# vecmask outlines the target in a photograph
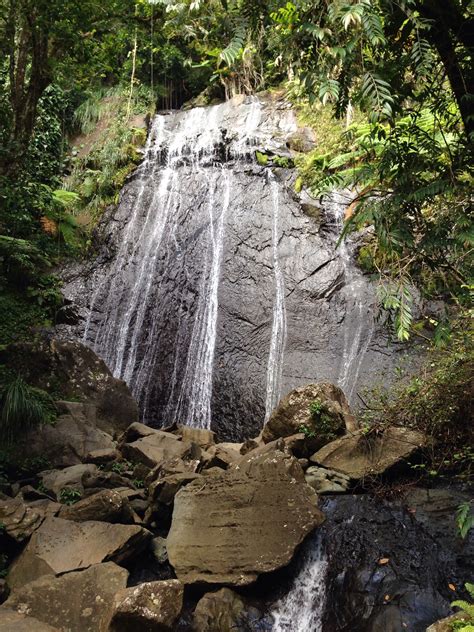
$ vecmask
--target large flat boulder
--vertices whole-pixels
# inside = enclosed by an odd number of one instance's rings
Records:
[[[183,585],[177,580],[167,580],[144,583],[137,586],[124,589],[116,594],[114,608],[109,630],[113,632],[136,632],[141,629],[145,632],[170,632],[175,629],[174,625],[181,612],[183,604]]]
[[[288,564],[296,548],[311,530],[323,522],[324,517],[317,507],[317,496],[311,487],[306,484],[303,472],[296,459],[278,451],[243,461],[229,470],[210,469],[206,476],[183,487],[175,497],[172,523],[167,542],[169,559],[179,579],[186,584],[196,583],[243,585],[251,583],[262,573],[274,570]]]
[[[359,480],[365,477],[381,475],[392,467],[404,461],[417,451],[427,446],[427,438],[423,433],[402,427],[389,427],[380,433],[366,434],[359,432],[336,439],[323,447],[311,456],[310,460],[319,465],[342,473],[355,480]]]
[[[46,470],[40,473],[41,482],[45,489],[52,493],[59,499],[62,489],[74,489],[82,494],[84,490],[83,480],[88,475],[95,475],[98,471],[97,465],[92,464],[80,464],[68,467],[61,470]]]
[[[58,574],[81,569],[106,561],[122,562],[141,551],[151,537],[148,531],[138,526],[115,524],[92,521],[79,523],[59,518],[48,518],[33,535],[28,544],[12,566],[7,579],[11,588],[20,587],[44,575]]]
[[[14,611],[2,606],[0,609],[0,632],[61,632],[58,628],[53,627],[30,616]]]
[[[97,356],[93,350],[78,342],[48,339],[39,342],[29,343],[23,342],[10,345],[1,353],[1,361],[17,372],[30,384],[48,391],[52,388],[61,395],[60,399],[66,400],[70,399],[83,401],[95,405],[97,413],[95,422],[98,428],[112,434],[123,430],[130,424],[138,420],[138,408],[126,383],[114,377],[102,359]]]
[[[27,612],[45,625],[45,630],[56,629],[66,632],[107,632],[113,601],[115,594],[126,587],[128,571],[111,562],[92,566],[86,570],[67,573],[58,577],[49,575],[39,578],[12,592],[4,607],[21,612]],[[44,628],[33,626],[24,630],[30,632],[40,632]]]
[[[303,430],[310,439],[316,444],[322,445],[337,436],[357,429],[357,423],[351,412],[343,391],[338,387],[330,383],[321,382],[296,388],[283,398],[272,413],[262,432],[263,441],[267,443],[279,438],[297,434]]]

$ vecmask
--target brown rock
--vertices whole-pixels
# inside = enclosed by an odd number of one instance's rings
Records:
[[[194,442],[202,448],[206,448],[211,445],[215,444],[215,433],[210,430],[185,426],[179,426],[178,432],[184,441]]]
[[[160,478],[151,484],[149,488],[149,497],[152,501],[162,503],[168,505],[173,502],[176,494],[180,488],[201,477],[202,475],[190,472],[185,473],[180,473]]]
[[[55,495],[58,500],[62,491],[64,488],[77,490],[82,494],[84,490],[83,480],[87,475],[98,474],[97,466],[92,464],[81,464],[65,468],[62,470],[48,470],[41,472],[39,476],[44,487]]]
[[[353,432],[358,428],[355,418],[351,413],[343,391],[333,384],[322,382],[299,387],[290,392],[279,404],[264,427],[262,437],[265,443],[272,441],[280,437],[285,437],[299,433],[303,427],[308,428],[315,435],[313,440],[323,445],[331,438],[346,431]],[[310,410],[310,405],[317,400],[322,404],[323,412],[319,420],[313,416]]]
[[[86,570],[68,573],[60,576],[44,576],[23,586],[12,593],[5,605],[6,607],[27,613],[35,618],[64,632],[106,632],[111,614],[111,608],[115,594],[127,585],[128,571],[111,562],[92,566]],[[31,627],[30,632],[36,632],[36,628]]]
[[[66,467],[82,463],[90,452],[100,449],[113,449],[115,445],[111,436],[95,426],[96,422],[95,407],[86,404],[68,403],[71,412],[59,415],[54,425],[44,424],[29,431],[23,440],[19,441],[15,448],[15,453],[23,458],[44,457],[55,467]]]
[[[19,498],[5,500],[0,500],[0,523],[7,534],[17,542],[22,542],[33,534],[34,531],[40,527],[43,521],[43,515],[28,506]]]
[[[122,590],[116,595],[113,615],[110,624],[110,632],[135,632],[139,630],[146,632],[162,632],[173,631],[173,627],[181,612],[183,604],[183,585],[177,580],[168,580],[140,584],[138,586]]]
[[[233,591],[227,588],[223,588],[216,592],[205,594],[198,603],[194,612],[194,627],[197,632],[233,632],[239,629],[239,621],[243,612],[245,611],[245,604],[239,595]]]
[[[29,384],[47,390],[54,384],[64,400],[73,399],[80,399],[94,405],[97,411],[96,426],[112,434],[125,428],[138,419],[138,407],[126,383],[114,377],[104,362],[88,347],[78,342],[62,341],[54,338],[36,343],[14,343],[1,353],[2,361],[19,373]],[[89,448],[89,452],[96,448]]]
[[[186,441],[182,441],[176,436],[170,433],[159,431],[154,431],[153,433],[143,437],[131,443],[127,443],[121,446],[121,453],[128,459],[142,463],[150,467],[154,467],[164,461],[174,457],[183,458],[191,454],[193,445]]]
[[[420,432],[400,427],[389,427],[380,434],[366,435],[360,432],[342,437],[331,442],[310,457],[311,461],[326,468],[335,470],[342,473],[355,480],[361,479],[367,476],[374,476],[382,474],[391,467],[400,462],[405,460],[415,452],[427,445],[427,437]]]
[[[114,448],[105,448],[103,449],[93,450],[86,456],[85,461],[92,464],[101,465],[113,461],[119,458],[119,452]]]
[[[121,562],[140,551],[151,537],[149,532],[139,526],[119,525],[93,521],[78,523],[58,518],[48,518],[33,535],[27,546],[13,564],[8,575],[7,580],[11,588],[17,588],[44,575],[59,574],[75,570],[84,569],[104,561],[112,561]]]
[[[2,607],[0,610],[0,632],[60,632],[59,628],[54,628],[32,617]]]
[[[71,506],[62,506],[59,512],[59,517],[65,519],[79,522],[90,521],[101,521],[113,523],[120,522],[124,514],[124,506],[126,501],[118,491],[114,490],[104,490],[83,499]]]
[[[296,548],[311,530],[323,521],[324,517],[317,507],[317,494],[305,483],[303,472],[294,458],[277,451],[256,458],[226,471],[216,470],[182,488],[176,495],[171,529],[167,541],[169,559],[179,579],[185,583],[224,583],[232,585],[243,585],[253,582],[260,573],[271,571],[289,563]]]

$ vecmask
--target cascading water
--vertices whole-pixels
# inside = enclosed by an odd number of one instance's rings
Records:
[[[273,205],[272,228],[272,255],[275,287],[271,341],[267,369],[267,378],[265,412],[265,422],[269,419],[272,411],[279,402],[281,391],[281,382],[283,367],[283,359],[287,328],[286,315],[284,278],[279,259],[279,241],[280,237],[279,222],[279,186],[275,179],[271,177],[270,182]]]
[[[353,400],[361,381],[368,382],[392,365],[392,357],[373,317],[374,294],[369,280],[354,266],[351,243],[335,247],[347,200],[339,196],[321,206],[315,200],[294,190],[294,171],[277,166],[291,157],[288,147],[294,135],[302,134],[290,105],[271,95],[264,97],[239,97],[217,106],[160,114],[153,119],[142,163],[124,187],[118,207],[108,213],[100,226],[102,249],[88,272],[81,271],[64,289],[65,295],[82,309],[84,320],[67,335],[79,336],[101,356],[116,375],[127,382],[139,403],[143,421],[162,427],[175,422],[216,429],[222,438],[238,441],[258,433],[278,401],[294,387],[322,380],[337,382]],[[257,161],[256,149],[268,157]]]
[[[353,397],[361,366],[374,332],[374,318],[372,306],[367,304],[364,294],[364,289],[366,282],[359,270],[353,265],[351,253],[346,240],[342,239],[338,245],[339,255],[343,266],[345,283],[343,290],[346,300],[350,305],[350,309],[346,310],[345,318],[351,317],[351,323],[346,323],[343,327],[344,342],[339,373],[337,381],[339,386],[344,391],[349,402],[353,404]],[[342,232],[347,201],[343,193],[333,194],[331,205],[339,236]]]
[[[322,632],[322,618],[326,601],[326,587],[325,583],[328,563],[322,547],[321,538],[317,536],[306,543],[301,568],[294,580],[289,592],[276,603],[271,612],[274,622],[272,632]]]

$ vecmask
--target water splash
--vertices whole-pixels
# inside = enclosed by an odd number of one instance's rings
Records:
[[[316,540],[310,541],[307,545],[301,569],[295,579],[288,593],[276,603],[272,611],[274,621],[273,632],[322,632],[322,618],[326,601],[326,588],[325,583],[328,564],[321,542],[321,538],[317,536]]]
[[[287,329],[284,278],[280,263],[279,250],[279,240],[280,236],[279,219],[280,196],[278,183],[274,178],[270,178],[270,184],[273,203],[272,230],[272,258],[275,286],[273,313],[273,319],[270,348],[267,369],[266,400],[265,405],[265,423],[268,419],[280,398],[284,353]]]

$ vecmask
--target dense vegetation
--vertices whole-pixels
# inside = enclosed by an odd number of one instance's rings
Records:
[[[470,0],[293,0],[85,0],[81,3],[56,0],[0,0],[0,264],[0,345],[30,335],[32,325],[38,329],[54,321],[62,304],[59,283],[51,270],[63,256],[85,256],[92,228],[106,206],[115,202],[122,184],[139,159],[146,132],[137,117],[161,108],[181,107],[184,103],[204,104],[240,93],[283,87],[307,124],[326,125],[326,140],[314,151],[295,159],[301,174],[296,183],[321,196],[334,187],[351,185],[355,195],[347,215],[346,232],[367,224],[373,226],[373,237],[360,252],[360,264],[380,282],[380,301],[391,316],[399,339],[422,334],[420,326],[434,330],[435,342],[445,346],[450,334],[449,315],[463,311],[463,330],[471,328],[469,305],[472,282],[473,227],[470,206],[472,202],[472,151],[474,136],[474,12]],[[428,299],[443,299],[450,308],[441,318],[413,322],[413,285],[417,285]],[[472,335],[444,350],[451,355],[439,388],[428,406],[449,406],[442,397],[456,373],[449,368],[461,343],[467,369],[472,369]],[[416,397],[429,396],[424,385]],[[414,423],[415,408],[406,423]]]

